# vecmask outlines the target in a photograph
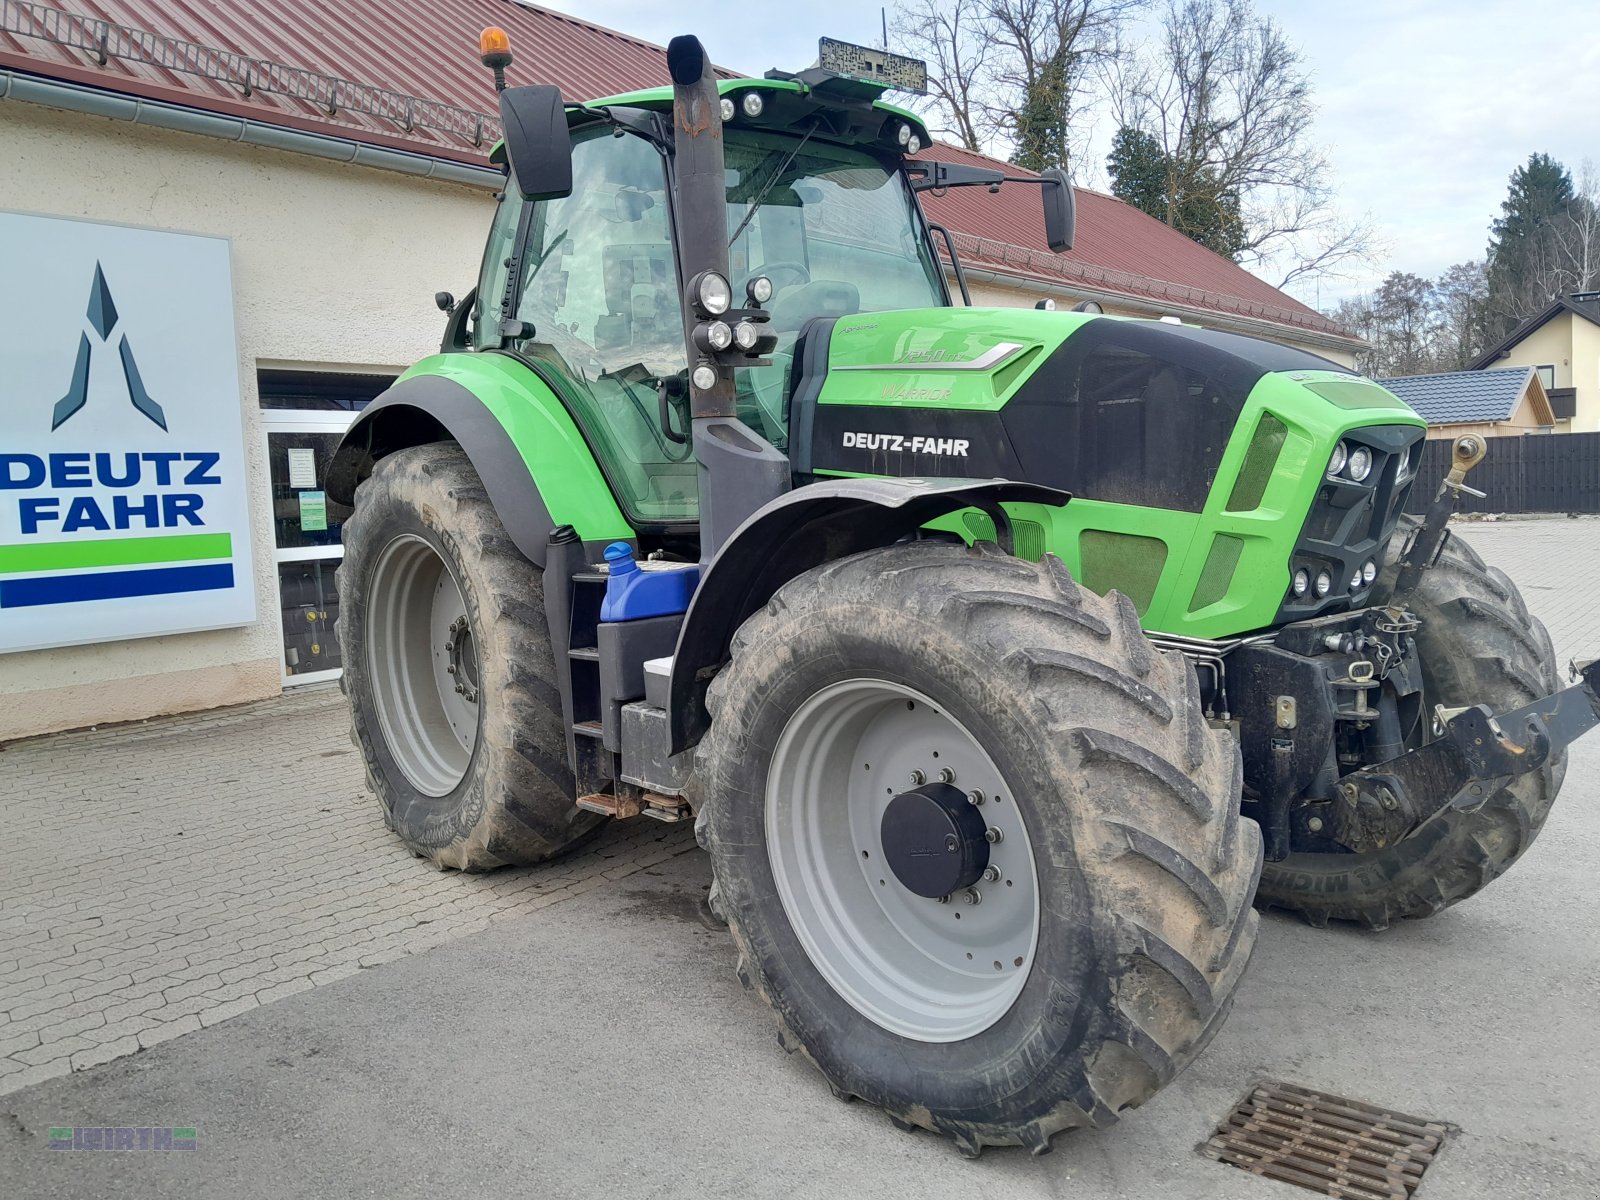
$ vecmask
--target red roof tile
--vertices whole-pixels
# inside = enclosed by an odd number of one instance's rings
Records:
[[[0,0],[0,66],[462,161],[483,162],[479,138],[498,134],[492,118],[480,134],[476,118],[496,111],[491,76],[478,62],[477,33],[491,23],[508,29],[517,58],[513,78],[556,83],[570,98],[587,98],[668,83],[663,47],[567,15],[508,0],[71,0],[64,6],[28,0]],[[923,198],[931,217],[952,228],[964,261],[1014,275],[1114,292],[1152,301],[1250,317],[1322,334],[1345,336],[1333,322],[1148,216],[1108,196],[1079,189],[1077,243],[1067,256],[1052,255],[1044,245],[1040,204],[1033,188],[1011,186],[994,195],[978,187]],[[99,63],[97,21],[182,40],[187,46],[114,31],[105,63]],[[369,85],[359,99],[308,73]],[[940,157],[1004,165],[942,144]]]

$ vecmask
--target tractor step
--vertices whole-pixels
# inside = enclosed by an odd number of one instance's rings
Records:
[[[640,815],[643,807],[637,798],[620,797],[608,794],[592,794],[577,798],[576,804],[580,809],[617,819],[625,819]]]
[[[651,792],[644,792],[645,805],[643,815],[665,822],[676,822],[691,818],[692,814],[687,803],[678,797],[670,797]]]

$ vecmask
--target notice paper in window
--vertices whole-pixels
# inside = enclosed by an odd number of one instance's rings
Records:
[[[315,488],[317,484],[314,449],[308,448],[289,448],[288,452],[289,486],[293,489]]]
[[[328,528],[325,493],[321,491],[303,491],[298,493],[299,511],[301,530],[307,532],[324,531]]]

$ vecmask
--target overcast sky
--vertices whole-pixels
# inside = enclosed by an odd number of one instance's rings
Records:
[[[1318,111],[1314,137],[1329,150],[1341,207],[1354,214],[1371,213],[1388,248],[1371,270],[1358,279],[1296,289],[1303,300],[1327,308],[1341,295],[1373,286],[1390,269],[1434,276],[1453,263],[1481,256],[1511,170],[1535,150],[1551,153],[1576,174],[1585,157],[1600,161],[1600,123],[1594,119],[1593,84],[1600,75],[1600,27],[1596,0],[1257,0],[1257,8],[1276,17],[1312,67]],[[813,62],[820,34],[873,45],[880,41],[879,7],[854,0],[822,0],[705,7],[719,18],[695,21],[692,6],[662,0],[541,0],[544,4],[659,43],[680,32],[698,32],[715,62],[756,75],[775,65],[794,70]]]

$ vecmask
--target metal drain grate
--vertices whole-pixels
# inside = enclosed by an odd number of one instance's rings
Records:
[[[1447,1134],[1447,1126],[1289,1084],[1265,1082],[1252,1089],[1200,1149],[1208,1157],[1255,1174],[1296,1185],[1339,1200],[1410,1200]]]

